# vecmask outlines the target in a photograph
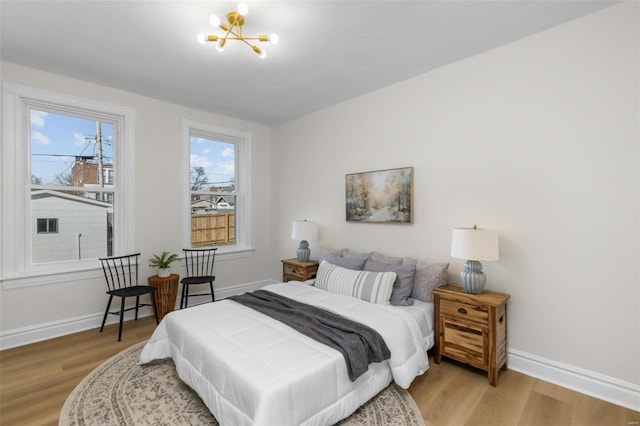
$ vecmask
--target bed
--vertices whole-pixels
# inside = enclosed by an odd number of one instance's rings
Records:
[[[409,306],[372,303],[350,295],[331,292],[301,282],[291,282],[267,285],[264,290],[331,311],[371,327],[381,335],[390,349],[391,357],[383,362],[370,364],[368,370],[354,381],[349,379],[344,358],[338,351],[315,341],[278,321],[231,300],[224,300],[170,313],[162,321],[143,350],[139,363],[170,357],[174,360],[179,377],[194,389],[222,425],[331,425],[346,417],[394,381],[403,388],[408,388],[414,378],[428,370],[427,350],[433,346],[433,304],[416,300]]]

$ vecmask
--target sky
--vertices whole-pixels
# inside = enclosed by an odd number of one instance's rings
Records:
[[[56,179],[64,175],[70,174],[76,156],[95,156],[97,162],[96,121],[55,113],[32,110],[30,114],[31,150],[31,174],[41,179],[43,184],[57,184]],[[101,134],[103,149],[103,160],[105,164],[111,163],[113,158],[113,124],[101,122]]]
[[[234,181],[235,158],[234,153],[235,144],[197,137],[190,136],[190,167],[204,167],[209,183],[213,186],[217,185],[221,186],[225,186]]]
[[[31,150],[31,174],[41,179],[42,184],[57,184],[56,179],[70,173],[75,160],[75,156],[94,156],[97,162],[96,125],[96,121],[63,114],[39,111],[32,109],[30,114]],[[234,144],[191,136],[190,141],[190,167],[204,167],[209,183],[213,185],[234,182],[235,157],[235,149]],[[113,160],[113,124],[106,122],[101,122],[101,129],[104,164],[110,164]]]

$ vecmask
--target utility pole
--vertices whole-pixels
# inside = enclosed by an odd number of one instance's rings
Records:
[[[96,120],[96,141],[98,157],[98,181],[100,188],[104,188],[103,163],[103,155],[101,133],[101,122]],[[100,191],[99,200],[104,202],[104,193]]]

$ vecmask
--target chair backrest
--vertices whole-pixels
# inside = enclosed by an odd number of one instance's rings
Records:
[[[137,285],[138,283],[138,258],[141,254],[139,253],[115,257],[101,258],[99,259],[102,264],[102,266],[109,291],[120,289]]]
[[[184,262],[185,262],[187,277],[192,277],[213,276],[215,256],[216,254],[217,248],[209,248],[207,249],[183,249],[185,256]]]

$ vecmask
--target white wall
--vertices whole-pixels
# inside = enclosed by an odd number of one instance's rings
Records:
[[[255,252],[247,258],[216,262],[216,288],[261,280],[267,276],[271,259],[269,252],[271,236],[270,229],[270,128],[251,123],[191,109],[122,91],[8,63],[0,63],[2,80],[132,108],[136,110],[135,153],[136,158],[135,177],[136,202],[135,206],[136,248],[142,253],[140,277],[144,278],[157,272],[146,265],[152,254],[165,250],[178,252],[182,249],[180,232],[181,168],[181,122],[182,118],[252,133],[252,171],[253,245]],[[6,290],[0,288],[0,332],[37,327],[44,324],[103,313],[107,301],[105,279],[97,279]]]
[[[86,202],[48,195],[32,198],[32,217],[31,221],[32,239],[32,259],[34,263],[63,261],[88,258],[93,259],[107,256],[107,214],[113,207],[97,202],[93,204],[90,199]],[[58,220],[58,230],[54,233],[37,233],[37,222],[39,218],[49,218]]]
[[[297,242],[290,240],[291,220],[305,218],[320,222],[321,240],[312,247],[312,257],[319,247],[347,247],[364,251],[375,250],[392,255],[407,255],[433,261],[451,261],[449,280],[458,283],[463,261],[449,257],[451,231],[454,226],[476,224],[500,231],[500,261],[484,263],[489,289],[510,293],[508,338],[510,348],[640,385],[639,202],[639,36],[638,3],[619,5],[308,116],[274,129],[272,139],[273,276],[280,274],[278,259],[294,256]],[[344,174],[406,166],[415,167],[414,225],[407,226],[345,222]]]

